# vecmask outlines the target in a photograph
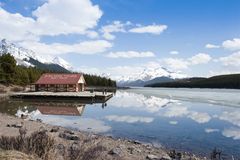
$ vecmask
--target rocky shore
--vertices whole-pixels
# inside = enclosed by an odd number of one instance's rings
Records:
[[[196,160],[203,159],[187,153],[178,153],[174,151],[168,151],[162,148],[157,148],[149,144],[145,144],[135,141],[120,139],[115,139],[111,137],[98,135],[91,133],[82,132],[70,130],[61,127],[48,125],[38,121],[34,121],[26,120],[0,113],[0,158],[11,155],[12,157],[16,151],[16,153],[20,152],[23,158],[25,153],[28,159],[45,159],[63,160],[68,159],[84,159],[109,160],[113,159],[120,160],[131,160],[135,159],[140,160],[167,160],[176,159],[189,160],[187,159]],[[37,148],[34,150],[31,148]],[[19,157],[19,154],[15,155]]]

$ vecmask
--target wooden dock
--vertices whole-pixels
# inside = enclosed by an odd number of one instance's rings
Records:
[[[103,103],[110,99],[113,95],[113,93],[108,92],[102,93],[104,92],[93,92],[86,91],[82,92],[24,92],[14,93],[9,96],[14,99],[31,100],[68,100],[81,101],[85,101],[93,103]]]

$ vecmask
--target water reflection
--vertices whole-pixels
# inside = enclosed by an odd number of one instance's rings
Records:
[[[208,153],[215,147],[221,148],[226,153],[236,155],[240,152],[240,108],[229,107],[228,105],[218,105],[206,103],[201,103],[193,101],[185,101],[155,96],[143,93],[133,93],[129,91],[117,91],[116,95],[106,103],[102,104],[68,103],[34,103],[30,104],[24,103],[16,104],[3,107],[6,110],[14,111],[18,116],[22,114],[28,115],[32,119],[40,119],[45,123],[56,125],[83,131],[94,132],[105,134],[110,134],[117,137],[125,137],[156,144],[162,143],[165,146],[177,149],[191,151],[198,153]],[[16,106],[18,107],[16,111]]]

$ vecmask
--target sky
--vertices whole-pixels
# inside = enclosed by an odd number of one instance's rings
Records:
[[[64,59],[72,65],[75,70],[93,74],[107,74],[114,79],[118,79],[123,76],[130,76],[140,74],[145,68],[155,68],[164,67],[171,71],[177,72],[189,76],[210,76],[222,74],[240,73],[240,0],[124,0],[12,0],[0,0],[0,39],[4,38],[21,46],[32,50],[41,57],[58,56]]]

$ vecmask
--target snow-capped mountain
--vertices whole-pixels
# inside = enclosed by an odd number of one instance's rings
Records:
[[[50,64],[58,65],[66,69],[67,70],[72,70],[72,68],[70,64],[63,59],[59,57],[50,57],[50,56],[43,58],[43,56],[41,56],[41,57],[37,55],[31,50],[23,48],[18,46],[13,43],[8,42],[6,39],[2,39],[0,43],[0,55],[7,53],[9,53],[14,57],[17,62],[18,65],[22,65],[27,67],[31,66],[35,66],[37,62],[38,63],[49,65]],[[33,63],[34,61],[35,63]]]
[[[67,62],[67,61],[60,57],[55,57],[52,62],[55,64],[57,64],[67,69],[68,70],[73,70],[73,68],[70,64],[70,63]]]
[[[175,72],[172,72],[163,67],[159,66],[155,67],[152,67],[144,68],[143,71],[138,74],[133,75],[135,76],[130,76],[128,77],[124,76],[117,80],[119,86],[143,86],[147,84],[161,82],[168,82],[178,79],[186,78],[187,76],[183,74]]]

